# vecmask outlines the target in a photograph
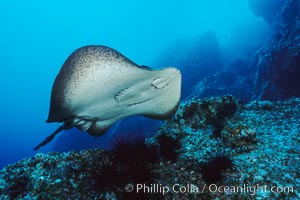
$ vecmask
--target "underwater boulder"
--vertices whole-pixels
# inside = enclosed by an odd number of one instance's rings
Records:
[[[249,102],[253,94],[253,79],[255,72],[250,66],[250,59],[242,58],[238,58],[231,63],[224,69],[212,75],[205,77],[203,80],[199,81],[193,89],[193,91],[189,97],[196,98],[208,97],[215,96],[220,96],[230,94],[243,101],[244,102]]]
[[[300,40],[300,26],[299,22],[300,14],[300,2],[296,0],[259,1],[255,0],[249,0],[249,4],[256,15],[264,17],[270,24],[273,30],[273,35],[270,40],[258,47],[253,53],[245,59],[241,58],[234,61],[226,68],[208,76],[198,82],[191,93],[190,97],[205,97],[228,94],[231,94],[246,102],[250,100],[277,100],[286,99],[290,97],[296,97],[300,96],[300,87],[299,83],[300,77],[300,50],[299,46]]]
[[[299,83],[300,77],[300,50],[299,46],[300,40],[300,26],[299,22],[300,12],[300,2],[295,0],[286,0],[282,10],[278,14],[272,25],[278,29],[274,29],[274,35],[271,41],[265,45],[265,46],[258,50],[254,58],[254,67],[257,71],[254,78],[254,91],[255,95],[253,99],[260,99],[273,100],[284,99],[296,96],[300,96],[300,87]]]

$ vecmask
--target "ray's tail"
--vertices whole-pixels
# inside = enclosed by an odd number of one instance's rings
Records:
[[[47,137],[46,138],[46,139],[36,146],[33,150],[37,150],[41,147],[45,145],[54,139],[55,136],[60,132],[64,130],[66,130],[72,128],[65,125],[67,124],[63,123],[62,125],[55,130],[52,134]]]

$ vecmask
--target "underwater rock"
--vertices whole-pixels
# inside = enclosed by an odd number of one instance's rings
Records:
[[[252,100],[278,100],[300,96],[300,86],[299,82],[300,78],[300,50],[299,46],[300,42],[300,25],[299,21],[300,15],[300,2],[296,0],[277,0],[274,4],[274,1],[265,1],[249,0],[249,4],[257,15],[262,16],[268,21],[273,29],[273,35],[270,40],[257,49],[253,54],[246,59],[241,58],[234,61],[225,69],[207,77],[200,81],[195,87],[190,96],[198,98],[212,96],[229,93],[234,95],[245,102]]]
[[[211,75],[206,77],[198,83],[193,89],[193,91],[189,97],[190,98],[199,98],[215,96],[220,96],[228,94],[232,94],[233,95],[244,102],[249,102],[252,96],[253,92],[253,84],[251,76],[243,75],[238,72],[230,70],[223,70]],[[243,87],[240,86],[243,85]]]
[[[255,145],[257,141],[256,137],[256,133],[255,129],[243,124],[239,123],[232,124],[230,121],[225,124],[223,129],[220,134],[223,140],[227,142],[231,147],[235,147],[236,151],[245,152],[255,149]]]
[[[300,13],[300,2],[296,0],[286,0],[274,19],[271,23],[274,33],[274,35],[270,42],[256,52],[253,64],[257,71],[254,78],[254,99],[261,99],[274,100],[283,99],[295,96],[300,96],[300,87],[299,83],[300,77],[300,50],[299,46],[300,42],[300,25],[299,21]]]
[[[196,84],[192,90],[192,91],[188,98],[199,98],[215,96],[220,96],[230,94],[241,100],[246,103],[252,100],[253,96],[255,71],[255,65],[252,65],[253,61],[253,56],[246,56],[242,58],[238,58],[234,60],[228,65],[221,70],[214,74],[207,76]]]
[[[182,104],[179,109],[180,109],[176,114],[176,121],[184,119],[186,123],[190,123],[192,129],[197,129],[211,125],[215,128],[219,128],[222,127],[226,119],[232,117],[236,111],[240,110],[241,103],[232,96],[228,95],[228,96],[217,97],[207,98],[209,99],[196,100],[186,101],[185,104]]]
[[[166,58],[159,58],[162,60],[160,66],[167,65],[176,65],[182,67],[183,79],[183,97],[201,98],[219,95],[232,94],[246,103],[252,100],[282,100],[287,98],[300,96],[300,86],[299,82],[300,78],[300,50],[299,46],[300,42],[300,25],[299,21],[300,15],[300,2],[297,0],[278,0],[274,1],[270,0],[265,1],[255,0],[249,0],[249,5],[257,16],[261,16],[270,24],[273,33],[270,39],[256,47],[249,53],[230,63],[229,66],[224,66],[219,57],[220,51],[217,45],[212,44],[208,54],[203,53],[199,46],[202,45],[204,49],[206,43],[197,42],[193,51],[192,44],[184,44],[178,43],[172,48],[180,49],[180,51],[170,51]],[[189,77],[189,80],[184,80],[184,77]],[[207,40],[214,39],[206,37]],[[206,69],[211,67],[211,71]],[[215,51],[216,55],[211,52]]]
[[[181,103],[175,116],[168,120],[159,129],[153,137],[147,139],[146,145],[138,140],[136,146],[126,145],[117,151],[89,150],[60,153],[53,152],[46,154],[37,153],[34,157],[23,159],[14,164],[5,166],[0,172],[0,199],[218,199],[222,200],[229,199],[299,199],[300,195],[296,190],[300,185],[299,171],[300,165],[300,98],[293,98],[283,101],[253,101],[243,106],[233,96],[224,96],[202,99],[196,99]],[[262,186],[288,186],[290,191],[276,193],[260,191],[253,195],[248,192],[231,193],[227,192],[210,192],[207,188],[200,192],[191,192],[191,187],[197,187],[200,191],[205,186],[211,184],[237,186],[254,186],[258,184]],[[124,191],[125,184],[143,182],[150,188],[155,184],[169,187],[171,191],[164,195],[159,192],[155,193],[133,192],[128,193]],[[159,160],[150,158],[159,150],[160,145],[165,145],[164,150],[165,155],[173,155],[174,152],[178,153],[176,160],[163,159]],[[214,126],[220,124],[221,121],[223,126],[217,132]],[[186,192],[177,192],[179,188],[186,189]],[[209,176],[216,170],[218,176]],[[143,169],[136,168],[138,163]],[[175,184],[175,193],[171,190]],[[149,155],[142,158],[142,154]],[[173,151],[166,152],[168,148]]]
[[[188,170],[191,171],[199,177],[197,184],[201,185],[205,184],[205,179],[210,182],[210,179],[203,177],[201,170],[201,163],[209,163],[209,160],[220,152],[224,152],[233,163],[233,167],[230,171],[226,171],[221,175],[218,170],[219,175],[216,180],[222,180],[221,185],[242,185],[245,183],[249,185],[253,185],[257,184],[262,185],[285,185],[290,186],[294,189],[293,193],[283,193],[279,194],[273,193],[263,192],[256,194],[256,198],[274,198],[279,196],[294,198],[300,195],[294,191],[298,186],[299,178],[297,170],[300,166],[298,163],[300,154],[299,147],[300,142],[298,138],[300,133],[300,98],[294,98],[284,101],[271,102],[269,101],[253,101],[243,106],[238,106],[238,111],[234,115],[230,114],[225,117],[216,117],[213,119],[224,119],[223,126],[219,132],[219,137],[215,137],[214,133],[216,129],[206,120],[200,120],[199,116],[210,116],[217,107],[221,105],[222,98],[214,98],[198,100],[190,100],[181,104],[178,111],[173,118],[168,120],[164,126],[162,126],[157,135],[164,134],[177,138],[181,141],[182,147],[179,151],[179,163],[184,159],[190,159],[185,163],[193,162],[193,166],[188,166]],[[234,198],[246,198],[246,195],[238,194],[220,194],[219,199]],[[206,110],[201,110],[201,106],[208,109],[207,114],[200,114]],[[156,143],[156,139],[149,139],[150,142]],[[204,169],[209,169],[213,167],[205,165]],[[175,166],[168,167],[173,170]],[[277,173],[272,173],[274,168]],[[284,163],[279,162],[284,159]],[[235,109],[229,109],[230,112]]]

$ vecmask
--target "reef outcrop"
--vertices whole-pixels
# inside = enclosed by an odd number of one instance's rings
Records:
[[[300,164],[300,151],[299,147],[300,129],[300,98],[293,98],[283,101],[253,101],[245,105],[231,96],[209,98],[189,100],[181,104],[176,114],[164,123],[153,137],[147,138],[145,143],[141,141],[130,143],[123,143],[119,140],[114,151],[93,150],[75,151],[64,153],[35,154],[35,157],[27,158],[5,167],[0,172],[0,199],[175,199],[247,199],[251,198],[262,199],[300,199],[300,194],[297,190],[300,186],[299,172]],[[219,190],[215,191],[218,186],[227,186],[233,189],[239,186],[246,189],[239,192]],[[144,184],[148,189],[137,190],[137,183]],[[271,187],[278,189],[278,192],[271,192]],[[169,190],[163,194],[162,187]],[[256,191],[252,189],[259,186]]]
[[[257,47],[241,57],[234,60],[225,66],[221,61],[219,55],[221,51],[217,48],[209,48],[217,52],[215,56],[212,52],[208,55],[199,48],[194,48],[190,55],[190,51],[192,44],[186,44],[185,48],[180,48],[181,52],[171,52],[165,60],[172,60],[171,66],[183,66],[182,69],[192,81],[188,81],[187,87],[183,87],[184,93],[183,97],[194,97],[198,98],[231,94],[246,102],[253,100],[278,100],[300,96],[300,32],[300,2],[297,0],[268,0],[264,1],[256,0],[249,0],[249,6],[258,17],[262,17],[265,21],[269,23],[272,30],[272,34],[269,39],[265,41]],[[211,63],[207,60],[214,61],[214,57],[217,59],[218,63]],[[206,68],[214,69],[207,73]],[[179,48],[183,44],[178,44]],[[206,38],[207,40],[212,38]],[[175,60],[170,58],[176,58]]]
[[[283,99],[295,96],[300,96],[300,85],[298,84],[300,79],[300,6],[300,2],[297,0],[288,0],[278,3],[283,6],[279,6],[277,14],[269,21],[274,31],[272,39],[260,49],[259,49],[254,57],[254,61],[251,66],[256,68],[256,72],[254,78],[254,97],[257,99],[267,99],[272,100]]]

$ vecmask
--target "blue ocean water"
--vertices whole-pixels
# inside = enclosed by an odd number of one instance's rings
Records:
[[[262,18],[258,17],[251,11],[247,0],[210,0],[200,1],[192,0],[187,2],[177,1],[161,1],[155,0],[147,2],[133,0],[125,1],[117,0],[104,2],[100,1],[54,1],[44,2],[32,0],[33,1],[0,1],[1,29],[0,36],[0,87],[1,91],[0,108],[1,112],[0,121],[0,168],[25,157],[32,156],[36,153],[31,149],[57,128],[59,124],[46,124],[45,121],[48,115],[51,88],[56,75],[65,60],[72,51],[82,46],[93,44],[99,44],[109,46],[119,51],[138,64],[150,66],[156,68],[161,67],[159,60],[167,49],[174,44],[179,44],[179,48],[186,48],[180,43],[192,43],[207,31],[213,32],[218,41],[218,45],[223,65],[241,55],[245,48],[259,44],[271,35],[271,28]],[[100,147],[107,148],[110,135],[124,133],[135,128],[135,122],[140,123],[138,119],[132,119],[127,123],[120,123],[102,138],[96,140]],[[53,142],[42,149],[41,153],[51,151],[54,146],[67,144],[66,140],[62,140],[57,143]],[[84,135],[88,141],[95,139],[83,133],[73,130],[65,134]],[[176,57],[172,57],[169,60],[170,65]],[[188,74],[183,78],[188,81]]]

